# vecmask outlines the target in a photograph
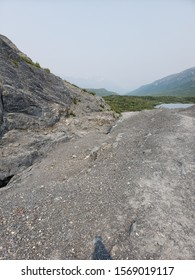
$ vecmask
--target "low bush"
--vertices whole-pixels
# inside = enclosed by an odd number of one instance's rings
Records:
[[[29,64],[38,68],[41,68],[40,64],[37,62],[36,63],[31,60],[31,59],[24,55],[20,55],[20,59],[25,62]]]
[[[51,73],[49,68],[44,68],[44,69],[47,73]]]
[[[86,89],[82,89],[83,91],[88,93],[94,96],[96,95],[95,92],[89,91]]]

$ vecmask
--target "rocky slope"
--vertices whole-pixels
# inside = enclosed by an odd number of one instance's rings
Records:
[[[4,36],[0,35],[0,135],[1,139],[0,144],[0,186],[5,185],[16,174],[32,164],[36,160],[49,151],[56,142],[69,140],[74,135],[80,134],[78,126],[86,126],[85,122],[88,122],[88,118],[92,118],[95,121],[102,118],[107,125],[114,120],[112,112],[109,112],[109,108],[105,103],[103,99],[96,97],[73,86],[54,75],[47,69],[42,69],[38,63],[34,63],[31,59],[21,52],[17,48],[9,39]],[[75,115],[79,119],[75,127],[74,122]]]
[[[1,37],[1,63],[6,69],[1,70],[1,128],[0,151],[0,259],[191,259],[195,259],[194,240],[194,168],[195,106],[185,110],[172,110],[160,109],[138,112],[127,112],[117,121],[102,99],[89,94],[58,78],[33,64],[19,60],[20,53],[7,39]],[[49,93],[49,100],[45,101],[45,88],[33,91],[27,89],[28,81],[21,78],[23,74],[32,79],[32,85],[43,74]],[[11,62],[13,54],[18,61],[18,66]],[[21,95],[22,108],[17,98]],[[14,106],[13,100],[17,100],[19,104]],[[26,89],[21,94],[21,86]],[[33,76],[26,72],[33,71]],[[8,77],[13,72],[12,79]],[[56,86],[52,84],[53,78]],[[12,85],[6,86],[8,82]]]
[[[194,67],[192,68],[191,68],[176,74],[170,75],[161,79],[157,80],[154,82],[150,84],[142,86],[139,88],[127,94],[130,95],[137,95],[142,96],[146,95],[177,96],[195,96],[195,67]]]
[[[108,134],[98,131],[91,131],[83,136],[68,142],[59,144],[42,160],[23,172],[11,182],[7,187],[0,189],[0,220],[1,224],[0,241],[0,259],[7,259],[128,259],[195,259],[194,240],[194,170],[195,164],[194,160],[195,114],[194,107],[186,110],[172,110],[160,109],[148,111],[126,113],[117,123]]]

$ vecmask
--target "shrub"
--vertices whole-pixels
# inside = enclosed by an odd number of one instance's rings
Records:
[[[20,59],[25,62],[29,64],[38,68],[41,68],[40,64],[38,62],[34,63],[31,59],[24,55],[20,55]]]
[[[89,91],[86,89],[82,89],[83,91],[88,93],[94,96],[96,95],[95,92]]]
[[[37,62],[33,65],[36,66],[37,68],[41,68],[39,63]]]
[[[44,69],[47,73],[51,73],[49,68],[44,68]]]
[[[96,95],[96,93],[91,91],[87,91],[88,93],[94,96]]]

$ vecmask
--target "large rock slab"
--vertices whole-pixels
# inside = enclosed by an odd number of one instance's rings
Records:
[[[52,74],[47,70],[43,69],[37,64],[32,62],[32,60],[18,50],[8,39],[3,36],[0,36],[0,95],[1,99],[0,104],[0,114],[1,130],[20,129],[26,129],[27,127],[34,130],[34,127],[45,127],[53,125],[60,119],[61,115],[66,115],[72,99],[71,100],[70,92],[67,88],[63,80]],[[5,123],[5,127],[2,127],[2,116]]]
[[[114,119],[103,99],[92,95],[74,86],[51,73],[48,69],[42,69],[39,64],[34,62],[17,48],[9,39],[4,36],[0,35],[0,180],[2,187],[7,182],[8,184],[10,178],[18,174],[52,150],[55,145],[60,142],[67,141],[75,135],[79,135],[80,125],[82,119],[82,124],[87,123],[86,132],[90,125],[88,121],[89,115],[101,113],[97,116],[101,118],[104,112],[110,114],[107,118],[107,127]],[[79,121],[74,120],[76,117]],[[98,118],[95,115],[94,119]]]

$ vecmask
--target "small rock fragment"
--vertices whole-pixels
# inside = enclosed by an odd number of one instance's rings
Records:
[[[92,150],[90,154],[90,159],[91,161],[95,161],[97,158],[98,152],[100,148],[101,147],[95,146]]]

